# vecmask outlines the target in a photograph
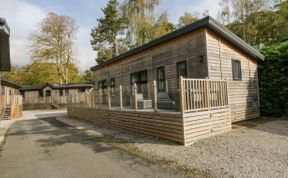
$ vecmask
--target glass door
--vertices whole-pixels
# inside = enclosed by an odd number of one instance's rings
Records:
[[[158,92],[164,92],[166,91],[165,76],[165,69],[163,65],[162,67],[158,67],[157,70],[157,86]]]

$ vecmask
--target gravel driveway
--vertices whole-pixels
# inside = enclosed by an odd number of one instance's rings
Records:
[[[233,130],[224,134],[201,140],[190,146],[186,147],[164,140],[137,134],[130,134],[110,129],[97,127],[83,121],[63,117],[57,119],[63,122],[76,126],[80,129],[87,129],[87,134],[91,134],[108,141],[111,144],[115,145],[149,159],[154,159],[166,164],[176,166],[185,171],[190,173],[196,177],[284,177],[288,177],[288,120],[279,120],[271,118],[262,118],[238,123],[233,125]]]

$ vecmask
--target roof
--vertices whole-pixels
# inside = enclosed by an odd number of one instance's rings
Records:
[[[229,30],[225,27],[216,21],[216,20],[209,16],[206,17],[192,24],[172,32],[157,39],[151,41],[139,47],[133,49],[102,63],[92,67],[91,68],[92,71],[125,58],[132,55],[136,54],[145,50],[151,48],[160,44],[176,38],[192,32],[202,28],[206,28],[210,29],[240,49],[254,58],[258,60],[264,60],[265,57],[259,52]]]
[[[48,86],[52,88],[53,89],[71,89],[88,88],[92,88],[93,86],[93,84],[60,84],[62,85],[58,84],[54,84],[46,83],[47,84],[39,85],[35,85],[25,86],[21,87],[20,91],[28,91],[41,90]]]
[[[11,70],[10,53],[10,41],[9,43],[10,30],[8,25],[5,19],[0,17],[0,71],[9,71]]]
[[[22,87],[18,85],[10,82],[6,80],[2,79],[0,81],[1,81],[1,85],[3,85],[13,88],[19,89]]]
[[[0,18],[0,31],[1,29],[3,33],[4,32],[8,35],[10,35],[10,29],[5,19],[1,17]]]

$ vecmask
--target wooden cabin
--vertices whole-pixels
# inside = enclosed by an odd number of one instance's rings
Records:
[[[24,110],[46,109],[51,109],[55,108],[55,109],[59,108],[66,107],[67,103],[67,96],[70,94],[74,94],[80,92],[85,92],[90,90],[93,88],[93,84],[62,84],[64,85],[45,83],[47,84],[41,85],[25,86],[21,87],[20,91],[23,98]]]
[[[0,81],[0,119],[5,119],[18,118],[22,116],[22,98],[19,93],[20,86],[12,83],[2,79]]]
[[[103,97],[108,98],[107,102],[111,113],[107,116],[104,114],[105,122],[100,118],[99,113],[105,113],[102,110],[72,106],[67,109],[71,117],[84,118],[93,122],[128,130],[152,135],[177,141],[187,145],[200,138],[226,130],[231,128],[231,122],[254,118],[259,116],[259,96],[257,62],[264,60],[264,56],[211,17],[207,17],[194,23],[113,58],[91,68],[94,75],[95,89],[100,91],[102,98],[97,96],[92,102],[103,101]],[[136,111],[111,111],[112,100],[123,105],[135,105]],[[150,113],[138,110],[145,109],[154,107],[154,112]],[[78,102],[77,97],[71,97],[71,103]],[[169,112],[161,113],[161,109]],[[122,94],[117,95],[120,90]]]

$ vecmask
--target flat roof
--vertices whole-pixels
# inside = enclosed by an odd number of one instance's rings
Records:
[[[92,88],[93,86],[93,84],[55,84],[45,83],[47,84],[39,85],[34,85],[24,86],[19,89],[22,91],[26,91],[41,90],[48,86],[52,88],[53,89],[70,89],[87,88]]]
[[[1,84],[1,85],[8,86],[12,88],[20,89],[22,87],[18,85],[8,81],[4,79],[2,79],[0,80]]]
[[[248,54],[252,57],[258,60],[264,60],[265,58],[262,54],[255,49],[225,27],[210,16],[208,16],[204,18],[200,20],[199,20],[192,24],[179,29],[174,31],[159,38],[151,41],[141,46],[128,51],[98,65],[92,67],[89,69],[93,71],[95,70],[103,67],[125,58],[143,51],[147,49],[151,48],[160,44],[176,38],[192,32],[202,28],[207,28],[213,31],[225,39],[229,42],[237,47],[242,51]]]

